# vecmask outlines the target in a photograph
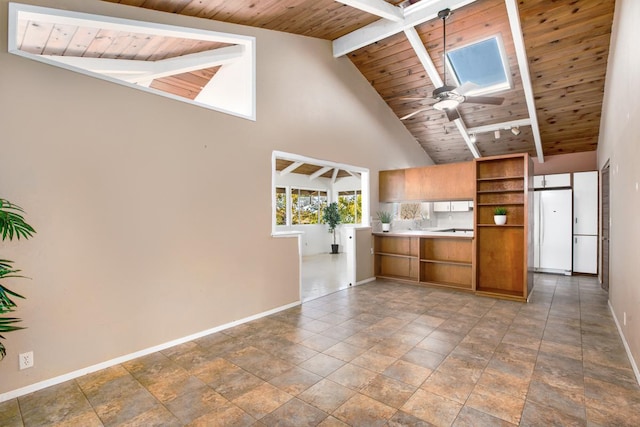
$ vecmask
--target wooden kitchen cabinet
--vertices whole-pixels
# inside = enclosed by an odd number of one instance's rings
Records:
[[[420,247],[420,282],[433,285],[444,286],[473,291],[473,271],[472,267],[473,249],[473,239],[461,238],[421,238]]]
[[[375,275],[379,277],[405,281],[416,284],[422,284],[440,286],[469,291],[473,291],[473,237],[440,237],[398,236],[376,235],[374,252],[375,256]]]
[[[476,245],[475,255],[476,281],[476,293],[518,300],[526,301],[533,286],[533,243],[532,239],[533,203],[533,164],[527,153],[476,159],[476,190],[474,216]],[[503,225],[495,225],[493,218],[493,209],[499,206],[507,207],[507,223]]]
[[[473,162],[462,162],[449,164],[407,169],[382,171],[379,172],[379,194],[380,202],[459,200],[471,200],[474,195],[474,185],[475,175]]]
[[[427,167],[423,168],[421,200],[431,201],[436,200],[471,200],[474,195],[474,162],[461,162]]]
[[[394,236],[375,236],[374,247],[374,255],[375,275],[379,277],[412,281],[418,282],[419,278],[419,238],[411,236],[402,237]]]
[[[379,202],[399,202],[405,200],[405,169],[399,170],[379,171]]]

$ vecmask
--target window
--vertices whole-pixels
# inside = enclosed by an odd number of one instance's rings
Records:
[[[491,93],[511,88],[510,74],[502,41],[498,36],[462,47],[447,52],[447,61],[458,86],[471,82],[479,87],[466,92],[469,95],[478,95]]]
[[[307,224],[321,224],[322,212],[328,201],[327,192],[318,190],[309,190],[293,188],[291,190],[291,197],[292,225]]]
[[[9,3],[8,51],[13,54],[143,91],[255,121],[255,41],[254,37],[96,15],[15,3]]]
[[[338,203],[339,211],[342,223],[353,224],[358,224],[362,223],[362,196],[360,190],[354,190],[352,191],[340,191],[338,194]]]
[[[276,225],[287,225],[287,201],[286,188],[282,187],[276,187]]]

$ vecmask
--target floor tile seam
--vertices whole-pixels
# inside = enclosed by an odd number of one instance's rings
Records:
[[[164,403],[159,400],[148,388],[141,384],[137,378],[128,370],[121,364],[116,366],[118,366],[124,369],[139,386],[149,394],[155,401],[159,405],[163,407],[177,419],[179,419],[173,412],[168,409]],[[106,421],[101,417],[96,408],[89,398],[84,390],[76,379],[73,379],[74,383],[83,395],[86,401],[98,419],[99,419],[103,426],[106,425]],[[111,402],[111,400],[108,401]]]
[[[20,420],[22,424],[22,426],[26,426],[24,418],[23,412],[19,398],[15,398],[18,407],[18,411],[20,416]],[[78,386],[79,390],[80,388],[78,384],[75,384],[77,388]],[[87,399],[86,397],[83,391],[83,396]],[[74,383],[76,383],[75,381],[74,379]]]

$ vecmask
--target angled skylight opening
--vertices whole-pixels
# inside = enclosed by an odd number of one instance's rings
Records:
[[[446,56],[447,64],[458,87],[469,82],[478,86],[465,92],[468,95],[484,95],[509,89],[512,87],[506,54],[500,37],[496,36],[448,51]]]
[[[14,54],[130,87],[251,120],[255,120],[255,37],[182,27],[13,3],[9,3],[8,51]]]

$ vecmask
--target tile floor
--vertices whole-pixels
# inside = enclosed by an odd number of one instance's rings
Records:
[[[336,254],[324,253],[314,255],[304,256],[302,260],[301,274],[302,278],[301,291],[301,300],[305,302],[334,292],[349,287],[349,281],[347,275],[347,253],[342,253]]]
[[[460,293],[382,281],[340,291],[276,314],[0,404],[0,425],[5,426],[154,426],[443,426],[582,426],[640,426],[640,391],[607,306],[607,296],[592,278],[537,275],[535,291],[529,304],[490,299]]]

